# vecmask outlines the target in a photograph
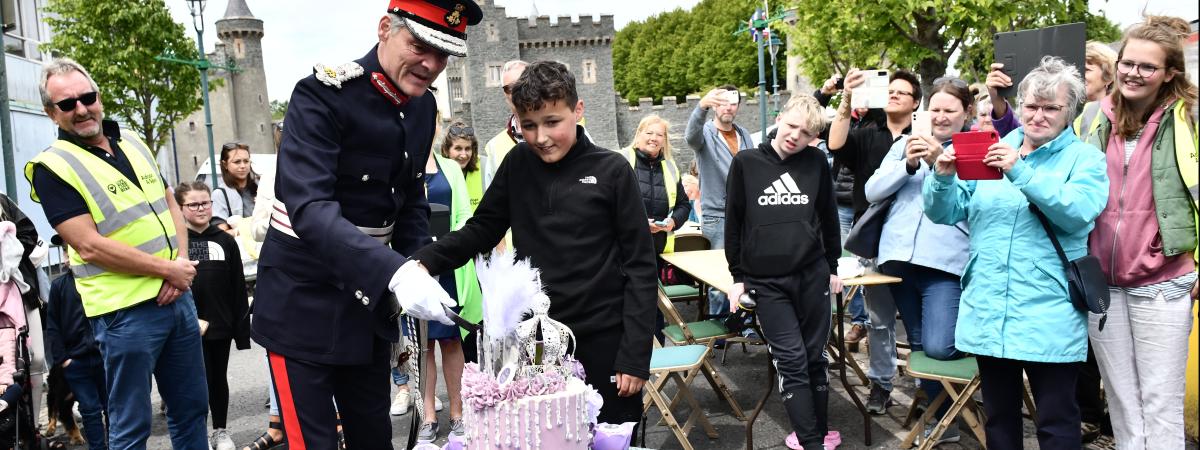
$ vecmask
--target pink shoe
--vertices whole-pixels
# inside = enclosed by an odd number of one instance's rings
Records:
[[[824,450],[835,450],[842,443],[842,439],[839,432],[830,430],[826,436],[825,436],[823,444]]]
[[[797,437],[795,432],[790,433],[785,439],[785,444],[789,449],[796,450],[803,450],[803,448],[798,441]]]

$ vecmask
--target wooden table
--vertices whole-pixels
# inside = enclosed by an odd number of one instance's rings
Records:
[[[833,355],[840,363],[839,376],[844,388],[863,417],[865,445],[871,445],[871,418],[857,392],[849,383],[846,373],[846,368],[851,362],[846,350],[843,319],[844,319],[843,298],[850,297],[865,286],[882,285],[901,282],[901,278],[870,272],[860,276],[842,280],[844,285],[850,289],[849,295],[844,296],[842,292],[838,292],[835,307],[836,332],[833,337],[837,344],[837,348]],[[733,281],[723,249],[681,252],[661,254],[662,258],[702,283],[726,293],[730,291]],[[768,353],[768,372],[769,388],[747,420],[746,428],[747,438],[747,449],[752,448],[753,436],[752,431],[755,420],[764,407],[774,387],[775,370]],[[756,321],[754,325],[760,336],[764,336]],[[700,305],[703,312],[706,305]],[[730,298],[731,302],[738,300]]]

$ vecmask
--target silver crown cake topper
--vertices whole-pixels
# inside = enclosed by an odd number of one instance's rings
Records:
[[[565,376],[571,375],[572,371],[564,366],[564,359],[571,347],[571,357],[575,356],[573,351],[574,335],[570,328],[564,324],[548,317],[550,298],[545,294],[540,292],[534,296],[533,317],[523,321],[515,329],[521,351],[519,376],[528,377],[554,370]],[[538,356],[538,343],[542,345],[540,362]],[[540,332],[541,340],[537,340]]]
[[[477,274],[483,296],[483,317],[485,325],[479,336],[480,371],[496,376],[500,383],[505,384],[519,378],[529,378],[543,373],[556,372],[565,376],[574,372],[563,365],[567,353],[574,343],[574,333],[564,324],[548,317],[551,300],[543,291],[539,271],[533,267],[528,259],[517,260],[512,252],[493,251],[488,258],[479,257],[476,261]]]

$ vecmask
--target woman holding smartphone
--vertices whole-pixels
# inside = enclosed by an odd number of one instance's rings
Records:
[[[970,115],[971,96],[967,84],[960,79],[947,77],[935,80],[928,112],[915,113],[912,135],[898,139],[864,188],[867,200],[875,204],[893,196],[895,200],[884,223],[876,262],[881,272],[902,278],[904,282],[888,285],[904,324],[913,351],[924,351],[931,359],[946,360],[961,358],[962,354],[955,346],[954,338],[961,294],[960,278],[967,262],[969,238],[965,221],[947,225],[937,224],[924,215],[921,190],[925,178],[931,175],[933,162],[950,143],[953,134],[962,130]],[[920,386],[932,401],[942,390],[940,383],[924,383]],[[958,442],[958,427],[950,427],[938,442]],[[932,430],[931,424],[926,426],[925,437]],[[949,403],[943,403],[941,413],[948,409]]]

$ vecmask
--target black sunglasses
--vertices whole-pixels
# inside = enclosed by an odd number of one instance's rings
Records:
[[[77,102],[81,103],[86,106],[90,106],[96,102],[98,98],[97,92],[93,91],[94,92],[89,92],[76,97],[64,99],[53,103],[63,112],[69,112],[75,109]]]
[[[503,85],[502,88],[503,92],[508,95],[511,95],[513,83],[511,83],[507,85]]]
[[[473,136],[473,127],[468,126],[462,127],[456,126],[452,126],[449,130],[451,135],[460,136]]]

